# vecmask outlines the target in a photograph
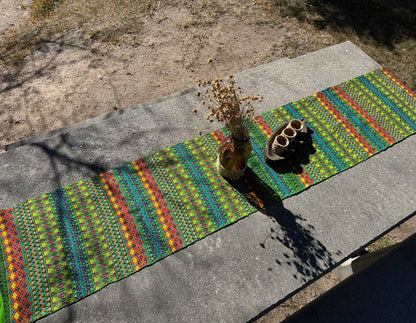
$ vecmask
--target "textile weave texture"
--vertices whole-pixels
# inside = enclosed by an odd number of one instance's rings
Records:
[[[416,128],[416,95],[386,69],[382,68],[258,116],[251,126],[253,151],[248,162],[249,167],[244,178],[228,182],[218,175],[215,166],[218,144],[227,133],[226,128],[176,145],[91,178],[83,180],[0,211],[0,285],[7,322],[19,322],[32,321],[53,312],[137,271],[265,206],[297,193],[370,157],[415,132]],[[295,118],[306,118],[309,134],[300,151],[289,161],[273,165],[264,162],[263,150],[268,138],[279,125]]]

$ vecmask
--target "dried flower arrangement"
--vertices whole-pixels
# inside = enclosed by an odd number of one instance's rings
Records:
[[[264,98],[259,95],[245,95],[243,90],[239,87],[235,87],[235,82],[231,74],[227,79],[227,84],[222,78],[218,78],[213,81],[206,81],[202,82],[199,78],[195,79],[199,87],[206,88],[203,93],[199,92],[196,94],[204,99],[200,103],[210,111],[205,118],[211,122],[216,119],[218,121],[223,123],[228,127],[235,138],[242,140],[247,137],[247,130],[243,125],[243,121],[246,119],[251,119],[254,115],[254,107],[253,102],[256,101],[261,102]],[[193,112],[198,112],[195,108]]]
[[[246,168],[247,159],[252,149],[249,134],[249,130],[244,121],[253,119],[254,113],[254,102],[261,102],[264,98],[260,95],[246,95],[241,88],[235,86],[235,82],[231,74],[224,82],[222,78],[218,78],[213,81],[206,81],[202,82],[198,77],[196,80],[198,86],[205,89],[202,93],[198,91],[197,95],[202,98],[201,104],[210,111],[205,118],[211,122],[216,120],[225,124],[230,129],[230,134],[224,138],[219,147],[219,153],[217,161],[217,167],[220,174],[225,177],[231,179],[235,179],[242,176]],[[194,112],[198,112],[195,107]]]

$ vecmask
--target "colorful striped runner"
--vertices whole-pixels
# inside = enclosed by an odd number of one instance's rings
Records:
[[[297,193],[366,159],[415,132],[416,128],[416,94],[383,68],[258,116],[251,128],[253,152],[249,160],[249,169],[245,179],[229,183],[217,175],[215,164],[217,145],[226,133],[226,128],[185,142],[96,176],[29,200],[0,212],[0,289],[4,307],[6,322],[33,321],[76,301],[186,246],[266,205]],[[283,168],[269,166],[263,160],[263,147],[274,129],[290,118],[306,118],[312,135],[303,152],[305,161],[287,163]]]

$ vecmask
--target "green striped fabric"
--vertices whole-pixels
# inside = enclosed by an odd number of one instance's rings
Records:
[[[176,145],[146,157],[121,166],[94,177],[83,180],[0,211],[0,288],[5,316],[5,322],[18,322],[33,321],[91,294],[110,283],[121,279],[269,204],[297,193],[366,159],[414,133],[416,129],[416,95],[386,69],[382,68],[258,116],[251,125],[253,151],[248,162],[249,167],[244,178],[229,183],[217,174],[215,163],[218,145],[227,133],[226,128]],[[306,118],[310,134],[296,159],[275,165],[265,163],[262,150],[273,131],[283,123],[295,118]]]

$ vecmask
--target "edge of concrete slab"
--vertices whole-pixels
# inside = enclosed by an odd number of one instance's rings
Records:
[[[91,125],[96,124],[103,121],[121,116],[129,113],[134,110],[153,105],[156,105],[162,102],[168,101],[168,100],[182,96],[195,91],[195,88],[188,88],[188,89],[161,97],[148,102],[146,102],[120,110],[112,112],[92,118],[88,119],[57,129],[32,137],[11,143],[11,144],[6,145],[5,150],[10,152],[10,150],[37,142],[43,141],[61,134],[67,133],[77,129],[87,127]]]
[[[43,141],[49,138],[65,133],[81,128],[89,126],[100,122],[106,120],[130,113],[135,110],[154,105],[197,91],[197,87],[192,87],[187,89],[177,92],[146,102],[123,109],[85,120],[57,129],[32,137],[11,143],[5,146],[6,151],[37,142]],[[278,60],[251,68],[247,70],[237,73],[237,75],[242,74],[258,73],[271,67],[275,67],[290,60],[289,58],[283,58]]]
[[[347,284],[349,280],[354,278],[370,267],[377,266],[379,262],[380,262],[398,249],[402,244],[411,239],[412,236],[404,240],[403,243],[398,243],[377,252],[374,252],[375,256],[374,261],[366,259],[362,267],[359,264],[357,269],[351,268],[344,271],[346,272],[340,275],[333,272],[343,268],[339,268],[345,264],[350,267],[354,266],[353,263],[363,256],[356,256],[362,251],[369,246],[416,215],[416,211],[411,213],[387,229],[360,246],[361,247],[343,258],[336,262],[332,268],[329,268],[316,277],[309,281],[304,285],[284,297],[260,312],[247,321],[247,323],[254,323],[262,317],[289,299],[327,274],[332,272],[339,281],[339,283],[325,292],[317,298],[308,303],[305,307],[288,316],[284,321],[285,322],[293,317],[297,317],[297,313],[302,311],[311,305],[316,303],[322,298],[331,293],[343,284]],[[412,239],[416,239],[416,234],[414,234]]]
[[[6,207],[75,182],[86,177],[97,175],[105,171],[153,153],[197,136],[198,130],[207,133],[214,131],[223,126],[218,123],[208,123],[200,113],[195,114],[191,112],[193,106],[200,104],[196,94],[198,88],[191,88],[184,91],[176,93],[114,113],[92,119],[31,139],[27,143],[0,154],[0,173],[5,190],[0,197],[0,207]],[[346,80],[362,75],[380,67],[378,63],[371,59],[360,49],[350,42],[346,42],[305,55],[296,60],[279,60],[235,75],[236,80],[243,89],[250,88],[250,94],[265,93],[265,100],[256,107],[257,113],[266,112],[288,103],[295,101]],[[304,64],[314,64],[314,68],[305,67]],[[327,50],[332,54],[326,55]]]
[[[331,61],[335,64],[343,64],[344,62],[334,61],[340,51],[344,51],[349,55],[354,55],[356,60],[360,58],[364,61],[369,62],[373,61],[375,64],[369,64],[369,71],[373,70],[381,66],[375,62],[364,52],[349,41],[318,50],[292,59],[284,58],[261,65],[236,73],[235,77],[237,80],[252,79],[257,76],[268,77],[268,70],[277,68],[281,73],[297,71],[298,76],[299,92],[302,93],[302,83],[306,83],[306,78],[301,75],[311,75],[321,65],[322,59]],[[197,87],[194,87],[147,102],[143,103],[121,110],[113,112],[83,121],[58,129],[6,145],[5,150],[9,151],[13,149],[34,143],[46,140],[49,138],[73,131],[77,129],[86,127],[106,120],[128,114],[136,110],[162,103],[197,91]],[[346,76],[342,79],[337,79],[327,84],[322,88],[318,82],[316,87],[312,87],[312,91],[305,92],[302,97],[312,94],[327,87],[335,85],[348,80],[359,75]],[[283,95],[281,105],[295,100],[290,98],[285,99]]]
[[[395,321],[410,322],[416,313],[415,301],[416,275],[415,267],[416,261],[415,251],[416,245],[416,234],[413,235],[397,245],[393,246],[386,251],[373,263],[343,281],[304,307],[287,318],[284,322],[341,322],[390,322]]]

